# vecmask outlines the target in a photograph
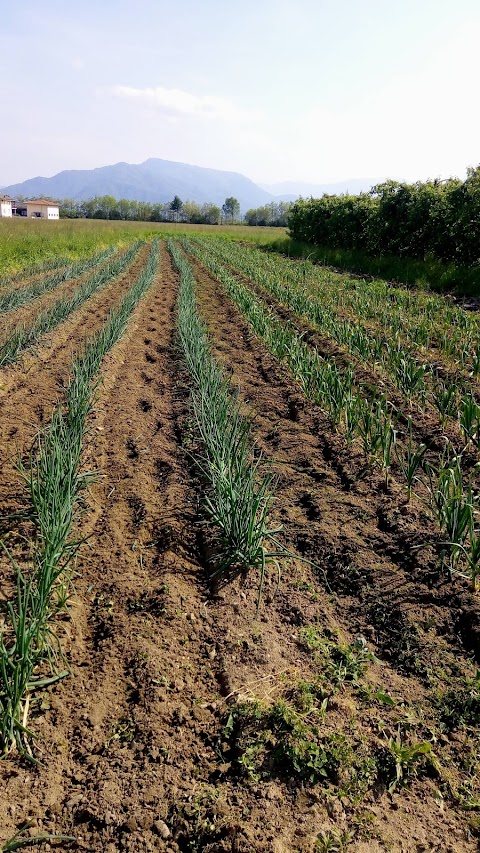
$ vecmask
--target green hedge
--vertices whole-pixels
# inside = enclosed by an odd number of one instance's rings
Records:
[[[325,195],[319,199],[301,199],[292,205],[289,214],[290,235],[294,240],[332,249],[353,250],[373,256],[386,256],[439,261],[444,264],[453,264],[480,270],[480,167],[469,169],[465,182],[458,179],[410,184],[388,181],[373,187],[371,191],[357,196],[341,195]]]

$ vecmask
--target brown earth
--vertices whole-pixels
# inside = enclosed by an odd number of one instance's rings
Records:
[[[273,770],[263,778],[246,778],[224,727],[230,714],[254,697],[272,703],[302,681],[315,681],[320,664],[301,640],[301,632],[312,625],[332,640],[351,643],[361,633],[378,656],[365,675],[363,694],[347,682],[328,699],[328,710],[320,724],[325,737],[350,737],[359,754],[367,743],[379,748],[408,713],[415,740],[430,737],[429,727],[437,724],[431,696],[450,674],[459,680],[473,669],[464,644],[453,627],[457,616],[450,585],[428,587],[431,555],[405,550],[410,536],[423,522],[418,508],[411,519],[400,514],[400,495],[386,495],[372,472],[360,478],[320,411],[307,403],[282,368],[264,350],[220,288],[197,266],[199,302],[218,358],[232,377],[246,412],[254,414],[254,437],[265,458],[273,460],[278,480],[272,521],[283,523],[282,542],[315,564],[282,558],[282,581],[275,595],[275,571],[269,571],[261,611],[256,615],[258,576],[239,579],[215,596],[209,591],[205,566],[205,539],[193,460],[196,452],[188,403],[188,384],[175,336],[176,275],[165,252],[158,279],[136,310],[125,335],[104,361],[98,404],[90,422],[84,465],[102,473],[87,495],[81,530],[91,536],[79,559],[70,617],[58,626],[72,671],[71,677],[35,696],[30,722],[39,737],[34,748],[41,763],[34,768],[13,755],[0,766],[0,839],[8,839],[24,820],[32,819],[31,833],[67,833],[77,839],[56,849],[237,853],[313,853],[320,832],[338,842],[326,850],[465,853],[479,849],[466,815],[446,792],[468,779],[456,753],[473,749],[468,735],[437,733],[439,766],[389,795],[384,785],[359,787],[355,798],[339,794],[336,784],[303,785]],[[51,370],[48,359],[26,376],[23,392],[38,401],[43,367],[48,411],[58,395],[57,379],[64,378],[68,352],[76,348],[85,319],[50,354],[65,353]],[[372,691],[386,690],[397,702],[391,709],[372,699]],[[338,837],[350,831],[351,841],[340,849]],[[12,383],[18,405],[22,390]]]

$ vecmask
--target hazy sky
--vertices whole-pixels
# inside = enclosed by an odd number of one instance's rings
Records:
[[[257,181],[301,180],[323,182],[355,177],[396,177],[410,180],[464,173],[467,166],[480,163],[480,0],[243,0],[239,3],[213,0],[0,0],[0,186],[38,175],[49,176],[65,168],[90,168],[122,161],[135,162],[157,157],[241,172]]]

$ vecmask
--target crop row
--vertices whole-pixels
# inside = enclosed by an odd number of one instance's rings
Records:
[[[56,256],[58,257],[48,258],[33,264],[31,264],[16,272],[6,275],[0,277],[0,288],[11,285],[27,277],[39,277],[45,273],[65,267],[69,264],[69,259],[65,256]]]
[[[478,492],[476,487],[477,469],[470,473],[462,469],[462,457],[448,444],[444,456],[434,463],[428,459],[425,445],[414,443],[411,419],[396,412],[387,398],[369,386],[355,385],[353,372],[350,367],[342,371],[334,361],[322,357],[317,350],[306,343],[291,324],[282,321],[212,254],[203,242],[183,240],[183,244],[219,281],[271,353],[280,360],[286,362],[307,397],[326,413],[334,426],[341,430],[347,443],[360,442],[365,458],[371,463],[381,465],[387,489],[391,467],[394,463],[405,480],[408,500],[421,475],[431,513],[440,530],[441,539],[438,544],[444,564],[469,578],[475,590],[480,573],[480,529],[478,525]]]
[[[34,523],[36,534],[31,545],[33,567],[27,572],[9,555],[16,572],[16,594],[5,606],[4,624],[0,638],[0,747],[4,754],[16,746],[20,752],[31,756],[29,740],[32,734],[27,726],[30,697],[33,691],[66,675],[58,666],[62,658],[59,640],[54,630],[54,616],[65,607],[69,594],[72,561],[82,543],[82,536],[71,533],[80,513],[79,496],[94,473],[80,473],[80,464],[87,419],[94,401],[96,388],[95,379],[105,355],[121,336],[135,307],[152,283],[158,268],[159,245],[157,240],[152,245],[148,261],[121,303],[111,311],[102,329],[85,343],[83,350],[72,362],[70,381],[64,393],[63,402],[54,409],[49,425],[39,433],[28,465],[20,469],[27,487],[30,507],[26,516]]]
[[[375,336],[353,321],[343,319],[317,296],[312,296],[305,287],[285,282],[278,270],[276,275],[263,276],[248,260],[244,263],[242,251],[216,240],[213,249],[216,256],[248,275],[269,293],[316,329],[344,347],[365,365],[377,371],[381,369],[386,379],[402,397],[405,405],[410,411],[415,404],[419,411],[424,412],[426,404],[439,419],[440,427],[444,428],[448,420],[452,420],[460,429],[464,444],[480,446],[480,408],[468,383],[445,379],[437,375],[433,366],[419,361],[417,353],[403,347],[398,337],[391,339],[380,334]],[[480,343],[478,352],[480,360]]]
[[[267,517],[272,497],[272,476],[260,472],[260,460],[253,460],[251,425],[240,413],[237,399],[229,382],[212,356],[206,331],[198,315],[195,292],[195,279],[188,261],[173,241],[169,241],[169,248],[180,277],[178,305],[178,329],[184,355],[193,383],[191,399],[195,420],[203,451],[195,460],[207,489],[204,498],[204,511],[215,532],[215,563],[210,574],[213,585],[220,585],[235,574],[254,569],[260,573],[258,599],[260,603],[267,564],[273,561],[278,567],[274,531],[269,529]]]
[[[309,262],[293,262],[277,255],[269,255],[254,249],[219,240],[212,240],[212,248],[258,283],[267,287],[270,281],[280,278],[284,284],[307,292],[310,297],[321,304],[324,310],[335,316],[350,318],[357,324],[360,318],[373,324],[372,336],[378,337],[381,329],[385,339],[414,356],[413,347],[422,350],[436,346],[445,356],[476,376],[480,375],[480,323],[478,317],[448,303],[447,299],[417,290],[409,291],[378,280],[367,283],[349,276],[336,273]],[[417,360],[422,361],[421,352],[417,354]]]
[[[129,266],[143,242],[135,241],[124,254],[105,265],[79,286],[71,294],[61,297],[52,306],[41,311],[30,325],[21,324],[13,328],[0,347],[0,367],[14,363],[24,350],[37,343],[41,337],[54,329],[65,320],[94,294],[123,272]]]

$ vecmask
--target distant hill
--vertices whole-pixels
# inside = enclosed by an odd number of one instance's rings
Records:
[[[227,197],[232,196],[238,199],[243,212],[279,199],[241,174],[200,167],[161,159],[151,158],[140,164],[130,164],[123,162],[90,170],[65,170],[52,177],[35,177],[20,183],[4,187],[3,191],[11,196],[69,198],[79,201],[108,194],[118,198],[150,202],[169,202],[177,194],[183,201],[190,200],[198,203],[211,202],[221,206]]]
[[[368,192],[372,186],[384,179],[378,178],[365,178],[363,179],[349,179],[339,182],[327,184],[316,184],[298,181],[288,181],[272,184],[260,184],[259,186],[268,192],[278,197],[279,196],[284,200],[294,200],[300,196],[307,198],[311,196],[315,197],[319,197],[326,193],[331,194],[357,194],[361,192]]]

